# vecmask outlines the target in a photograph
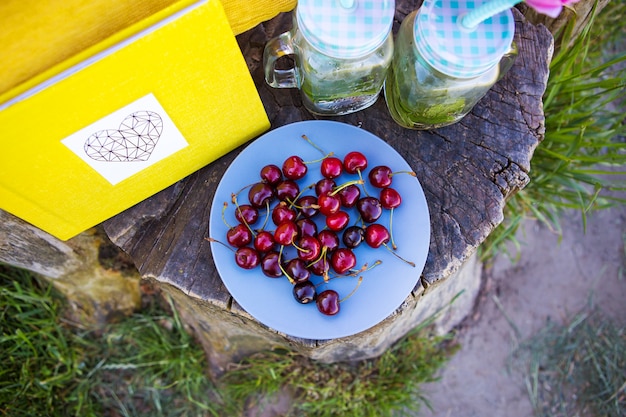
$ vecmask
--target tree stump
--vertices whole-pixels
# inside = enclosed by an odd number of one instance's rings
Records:
[[[28,270],[46,279],[67,298],[68,306],[65,312],[66,317],[78,323],[99,325],[129,314],[140,306],[139,275],[126,255],[113,245],[100,227],[93,228],[66,242],[60,240],[18,218],[0,209],[0,262],[16,267]]]
[[[353,336],[331,340],[307,340],[294,338],[265,327],[248,314],[233,300],[220,279],[205,240],[211,202],[222,174],[242,149],[236,150],[158,194],[105,222],[105,230],[110,238],[133,258],[142,276],[156,283],[171,296],[184,319],[194,328],[207,353],[215,372],[220,373],[228,363],[258,350],[281,346],[324,362],[346,361],[375,357],[427,317],[422,306],[429,307],[429,294],[437,291],[436,284],[458,277],[456,273],[503,218],[503,207],[506,199],[527,185],[532,153],[545,134],[542,98],[546,85],[553,38],[544,27],[531,25],[515,10],[516,24],[515,40],[519,48],[519,57],[509,72],[462,121],[452,126],[430,131],[405,130],[392,121],[382,97],[370,108],[350,115],[325,119],[356,125],[380,137],[396,149],[416,172],[425,192],[431,216],[431,238],[428,258],[419,283],[396,312],[373,328]],[[298,91],[273,89],[265,84],[262,66],[263,48],[267,40],[289,29],[292,15],[285,13],[237,37],[273,128],[299,121],[319,118],[308,113],[302,105]],[[418,6],[418,1],[397,1],[395,31],[403,18]]]

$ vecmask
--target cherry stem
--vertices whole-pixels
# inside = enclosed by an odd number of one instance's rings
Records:
[[[357,291],[361,284],[363,280],[363,277],[361,276],[360,275],[357,283],[353,290],[346,296],[338,301],[340,302],[339,303],[343,302],[351,297]]]
[[[330,194],[332,196],[336,195],[339,192],[343,189],[351,185],[360,184],[364,184],[364,180],[361,178],[362,179],[348,181],[336,187],[335,188]]]
[[[317,262],[324,260],[324,264],[325,268],[323,276],[324,282],[328,282],[330,278],[329,279],[328,270],[328,262],[325,258],[327,251],[327,246],[323,246],[319,256],[318,257],[318,258],[310,262],[307,266],[311,266]]]
[[[364,184],[365,184],[365,182],[362,177],[362,174],[360,169],[357,169],[357,171],[359,178],[361,182],[359,183],[363,186],[361,187],[365,195],[368,197],[370,196]]]
[[[303,161],[303,162],[305,165],[315,163],[320,162],[329,157],[334,156],[334,152],[329,152],[331,153],[326,154],[321,158],[309,161]]]
[[[387,245],[385,244],[382,245],[388,250],[388,251],[399,259],[405,262],[413,267],[416,267],[415,263],[412,262],[407,260],[402,257],[396,252]]]
[[[283,274],[285,275],[291,284],[295,284],[295,280],[285,271],[282,265],[281,259],[283,251],[284,246],[281,245],[281,246],[278,257],[278,265]]]
[[[393,206],[390,210],[389,228],[390,234],[390,239],[392,248],[394,251],[398,248],[397,247],[394,241],[393,234],[393,217],[394,209]]]
[[[226,208],[228,207],[228,203],[224,201],[222,210],[221,215],[223,222],[229,229],[233,227],[226,221],[225,214]]]
[[[218,243],[225,247],[233,252],[236,252],[233,248],[227,245],[223,242],[218,240],[211,237],[206,237],[203,239],[213,243]]]
[[[244,217],[240,210],[239,205],[237,199],[237,195],[235,194],[231,194],[231,200],[235,206],[235,212],[239,212],[241,220],[242,220],[244,225],[246,226],[253,236],[256,236],[256,232],[253,230]]]
[[[394,175],[401,174],[408,174],[414,177],[417,177],[416,173],[413,171],[398,171],[390,174],[390,177],[393,177]]]
[[[305,135],[303,134],[301,137],[306,140],[309,144],[319,151],[322,155],[326,155],[327,153],[324,151],[317,145]]]

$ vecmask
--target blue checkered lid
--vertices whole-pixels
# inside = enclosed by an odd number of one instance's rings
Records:
[[[296,11],[297,24],[302,34],[313,47],[325,54],[339,58],[353,58],[365,55],[375,51],[390,36],[395,10],[395,0],[299,0]]]
[[[437,70],[443,73],[454,77],[469,78],[479,75],[496,65],[510,48],[515,30],[515,24],[510,8],[485,20],[473,29],[467,29],[461,26],[460,20],[463,16],[488,0],[425,0],[418,14],[414,28],[414,33],[416,45],[426,61]]]

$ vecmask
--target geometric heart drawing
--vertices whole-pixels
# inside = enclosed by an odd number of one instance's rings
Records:
[[[97,161],[114,162],[126,162],[147,161],[154,149],[161,135],[163,127],[162,119],[157,113],[150,111],[138,111],[127,116],[122,122],[117,130],[109,129],[99,131],[91,135],[84,143],[84,150],[89,157]]]

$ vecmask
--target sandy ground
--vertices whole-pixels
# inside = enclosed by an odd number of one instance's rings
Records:
[[[626,206],[591,213],[585,234],[579,214],[573,213],[562,220],[563,238],[561,242],[553,232],[535,222],[528,221],[517,236],[523,243],[521,259],[514,263],[502,255],[484,275],[484,288],[473,315],[467,319],[457,335],[462,347],[441,372],[441,381],[424,386],[433,408],[432,412],[425,408],[420,415],[425,417],[472,416],[494,416],[523,417],[532,416],[533,412],[522,375],[510,371],[507,362],[511,353],[519,343],[543,327],[548,319],[560,324],[591,304],[600,307],[604,312],[622,322],[626,321],[626,258],[624,246],[626,239]]]

